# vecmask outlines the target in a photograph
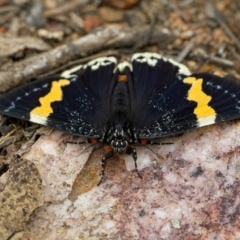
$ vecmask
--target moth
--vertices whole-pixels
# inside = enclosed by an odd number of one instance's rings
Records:
[[[145,144],[155,138],[159,138],[185,132],[197,128],[220,122],[240,118],[240,83],[208,73],[196,73],[192,74],[186,66],[175,61],[164,57],[156,53],[137,53],[132,56],[131,61],[126,61],[119,63],[115,57],[103,57],[95,59],[85,64],[66,70],[62,74],[48,77],[42,79],[20,87],[0,97],[0,114],[22,119],[48,126],[62,131],[86,138],[93,142],[97,141],[102,143],[106,151],[102,159],[102,169],[101,174],[103,178],[106,161],[116,153],[126,152],[132,156],[137,171],[137,153],[134,145],[141,143]]]

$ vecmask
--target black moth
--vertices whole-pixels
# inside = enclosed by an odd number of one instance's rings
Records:
[[[86,64],[78,66],[64,72],[60,75],[48,77],[16,89],[0,98],[0,113],[6,115],[27,120],[49,126],[59,130],[92,139],[96,139],[105,145],[107,150],[102,159],[102,178],[106,161],[116,153],[126,152],[132,155],[137,170],[137,155],[134,145],[138,143],[147,143],[152,139],[176,134],[207,125],[240,117],[240,84],[230,80],[207,73],[199,73],[191,74],[187,67],[170,59],[167,59],[156,53],[137,53],[132,56],[131,62],[123,62],[118,64],[115,57],[104,57],[93,60]]]

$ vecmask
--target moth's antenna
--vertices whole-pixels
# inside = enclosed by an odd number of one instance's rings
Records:
[[[91,143],[93,142],[88,142],[88,139],[87,141],[79,142],[69,142],[69,141],[65,143],[75,144],[79,144],[77,145],[84,144],[88,143],[90,145],[87,146],[80,152],[78,156],[82,154],[89,149],[89,148],[94,147],[98,144],[99,145],[98,149],[99,148],[101,147],[101,143],[99,142]]]
[[[155,155],[159,158],[161,157],[153,150],[153,149],[148,146],[151,145],[171,145],[175,143],[169,142],[162,143],[156,142],[151,142],[148,144],[139,144],[139,143],[135,145],[137,146],[141,146],[147,148],[149,150]]]

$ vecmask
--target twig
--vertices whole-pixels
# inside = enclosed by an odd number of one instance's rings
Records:
[[[221,57],[212,56],[208,54],[202,49],[197,49],[194,54],[194,56],[200,57],[205,60],[209,60],[207,61],[220,65],[228,67],[234,67],[235,63],[232,61],[227,59],[219,58]]]
[[[236,45],[238,48],[239,50],[240,48],[240,43],[238,39],[231,30],[228,26],[224,19],[223,15],[221,14],[215,6],[216,5],[212,4],[210,6],[213,16],[218,23],[223,29],[226,33],[232,40]]]
[[[107,48],[126,47],[133,46],[149,32],[149,25],[144,26],[133,28],[120,28],[114,27],[102,28],[95,32],[87,35],[68,44],[66,44],[51,50],[30,58],[14,63],[6,69],[0,71],[0,92],[4,92],[16,86],[29,81],[32,79],[37,77],[42,74],[50,71],[75,59],[87,56],[93,53]],[[155,27],[149,40],[150,44],[156,43],[162,40],[170,37],[170,34],[165,31],[161,28]]]
[[[188,22],[190,20],[188,16],[185,14],[184,13],[179,7],[172,2],[170,1],[166,1],[166,5],[168,6],[174,11],[179,14],[180,17],[186,22]]]
[[[15,128],[10,132],[6,135],[1,137],[0,140],[0,148],[2,148],[8,145],[16,140],[16,136],[18,135],[10,136],[16,133],[16,131],[20,129],[20,127],[17,127]]]
[[[46,76],[52,75],[56,73],[60,72],[68,68],[88,62],[96,58],[102,57],[105,56],[115,56],[119,55],[119,51],[115,50],[110,50],[95,54],[72,61],[60,67],[55,69],[52,71],[50,71],[47,73],[40,75],[39,78],[42,78]]]
[[[58,8],[49,10],[44,12],[45,17],[50,17],[65,13],[70,12],[74,10],[78,9],[86,5],[91,3],[93,1],[91,0],[76,0],[74,1],[66,2],[66,3],[62,5]]]
[[[19,8],[15,6],[1,6],[0,11],[1,15],[2,13],[11,12],[18,12],[19,10]]]
[[[217,57],[213,56],[208,56],[204,59],[208,59],[210,62],[214,63],[228,67],[234,67],[235,63],[234,62],[230,60]]]
[[[149,30],[146,35],[145,35],[143,39],[139,39],[141,40],[133,47],[133,51],[135,51],[140,48],[147,45],[152,33],[154,30],[154,29],[156,22],[156,14],[154,14],[151,18],[151,24],[150,22]]]
[[[234,48],[231,46],[228,47],[235,59],[236,58],[238,60],[240,60],[240,54],[237,53],[235,49],[236,48]]]
[[[195,44],[194,45],[195,40],[193,37],[188,44],[179,54],[175,59],[176,61],[181,62],[184,60],[184,59],[190,52],[193,48]]]

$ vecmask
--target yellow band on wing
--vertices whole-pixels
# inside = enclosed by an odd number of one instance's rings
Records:
[[[49,93],[39,99],[40,105],[40,106],[35,108],[30,112],[30,116],[31,118],[35,118],[37,114],[40,118],[45,118],[49,116],[53,111],[51,104],[56,101],[61,101],[63,97],[62,87],[70,84],[70,81],[66,79],[60,79],[60,80],[52,82],[52,85]]]
[[[212,97],[203,92],[203,88],[202,90],[203,79],[200,78],[198,79],[194,77],[188,77],[183,80],[184,83],[192,85],[188,92],[187,100],[193,101],[197,103],[197,105],[195,109],[194,108],[194,113],[196,116],[198,120],[199,124],[199,126],[203,126],[208,125],[215,123],[216,116],[216,112],[215,111],[212,107],[208,105],[212,98]]]

